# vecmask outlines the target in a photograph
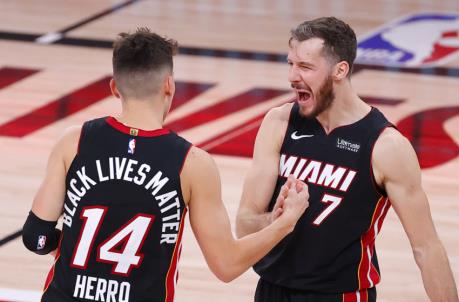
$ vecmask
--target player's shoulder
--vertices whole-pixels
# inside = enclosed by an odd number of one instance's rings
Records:
[[[66,149],[68,146],[77,145],[79,141],[82,127],[81,125],[77,125],[75,126],[71,126],[63,130],[56,142],[56,148],[62,149]]]
[[[275,122],[273,123],[280,122],[288,122],[292,108],[294,103],[293,102],[289,102],[284,104],[280,106],[275,107],[269,110],[265,117],[264,121],[269,122]]]
[[[61,139],[66,140],[79,140],[82,128],[82,125],[74,125],[68,127],[62,132]]]
[[[201,179],[207,179],[210,177],[214,177],[219,175],[218,169],[215,161],[211,155],[206,151],[200,148],[192,145],[189,151],[185,160],[184,166],[181,172],[181,178],[187,178],[191,184],[192,183]]]
[[[405,148],[412,148],[410,143],[408,139],[395,128],[393,127],[386,127],[381,133],[376,141],[375,146],[375,152],[386,152],[393,153]]]
[[[62,160],[65,164],[66,167],[69,167],[71,162],[75,156],[77,152],[80,136],[82,126],[72,126],[64,129],[54,145],[51,151],[50,157],[54,160]]]
[[[192,145],[185,160],[180,176],[182,191],[185,203],[188,203],[191,199],[192,193],[196,188],[200,188],[208,186],[214,186],[219,184],[219,174],[217,166],[211,155],[201,148]]]
[[[211,155],[206,151],[200,148],[193,145],[194,146],[191,146],[187,156],[185,165],[191,168],[192,172],[196,168],[201,168],[196,171],[203,170],[215,165],[215,163]]]
[[[416,154],[409,140],[396,129],[392,127],[388,127],[381,133],[376,142],[373,150],[372,159],[373,165],[377,171],[386,177],[395,174],[404,175],[404,171],[410,174],[413,169],[418,169],[419,163],[418,165]]]

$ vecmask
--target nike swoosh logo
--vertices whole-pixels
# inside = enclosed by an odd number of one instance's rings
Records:
[[[291,138],[295,140],[297,140],[303,138],[309,138],[315,136],[313,135],[297,135],[297,131],[296,131],[292,133]]]

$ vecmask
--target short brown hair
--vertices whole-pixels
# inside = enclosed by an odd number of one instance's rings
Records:
[[[290,44],[292,40],[296,40],[300,42],[313,38],[319,38],[324,41],[323,48],[323,53],[335,62],[345,61],[349,64],[350,70],[348,76],[352,73],[353,63],[356,57],[357,41],[355,33],[351,27],[343,21],[333,17],[324,17],[304,22],[291,31]]]
[[[135,33],[120,33],[114,44],[112,64],[113,62],[113,75],[121,94],[125,97],[130,97],[141,98],[158,92],[161,82],[161,76],[166,71],[172,74],[173,64],[172,56],[177,53],[178,45],[175,40],[166,38],[150,31],[148,28],[143,27],[137,29]]]

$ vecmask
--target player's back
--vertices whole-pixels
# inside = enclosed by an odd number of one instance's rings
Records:
[[[186,209],[180,186],[180,172],[191,144],[174,133],[164,129],[145,131],[125,126],[111,117],[86,122],[82,130],[77,154],[68,171],[66,181],[66,195],[63,212],[63,230],[55,263],[48,276],[42,301],[172,301],[177,277],[177,264],[181,246],[181,237]]]

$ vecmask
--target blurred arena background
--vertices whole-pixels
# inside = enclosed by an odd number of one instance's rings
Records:
[[[353,27],[359,37],[359,52],[352,84],[367,102],[383,111],[413,143],[423,169],[423,178],[437,230],[446,248],[456,280],[459,276],[459,110],[459,0],[282,0],[174,0],[114,1],[0,0],[0,301],[38,301],[48,271],[52,264],[52,256],[36,256],[23,248],[20,232],[45,169],[48,154],[52,145],[66,127],[96,117],[116,114],[121,106],[110,94],[108,84],[111,72],[111,44],[118,33],[146,26],[159,33],[178,40],[181,47],[180,53],[175,59],[176,97],[166,126],[214,155],[222,175],[223,197],[233,224],[245,174],[249,166],[253,141],[262,118],[268,109],[293,99],[287,79],[286,53],[289,30],[306,19],[332,15],[342,19]],[[392,209],[388,215],[377,244],[383,280],[378,288],[378,301],[428,302],[405,232]],[[252,301],[257,277],[251,270],[230,284],[221,283],[210,273],[188,224],[185,232],[176,301]]]

